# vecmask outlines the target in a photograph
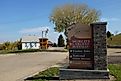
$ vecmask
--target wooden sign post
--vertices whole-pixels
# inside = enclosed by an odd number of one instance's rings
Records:
[[[92,48],[93,50],[92,37],[92,32],[91,34],[92,30],[91,27],[87,26],[89,25],[75,24],[77,25],[73,25],[68,28],[69,48],[69,68],[73,68],[84,69],[93,69],[93,54],[92,50],[93,52]]]

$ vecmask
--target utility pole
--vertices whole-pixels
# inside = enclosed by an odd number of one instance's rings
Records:
[[[49,30],[48,27],[46,30],[42,30],[42,38],[41,45],[42,43],[41,47],[43,49],[44,45],[43,47],[44,39],[44,34],[45,32],[45,37],[47,37],[47,34]]]
[[[49,30],[48,28],[46,31],[45,29],[45,37],[47,37],[47,34]]]
[[[42,40],[41,44],[42,42],[42,47],[40,48],[43,48],[43,32],[45,31],[42,31]]]

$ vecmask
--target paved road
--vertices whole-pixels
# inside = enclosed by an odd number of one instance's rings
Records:
[[[108,49],[108,63],[111,64],[121,64],[121,49],[116,49],[112,48],[114,49]]]
[[[61,61],[66,58],[66,53],[52,52],[37,52],[35,53],[23,54],[17,55],[1,56],[0,57],[0,81],[18,81],[23,78],[27,77],[27,76],[42,70],[46,69],[46,68],[56,64],[57,63]]]
[[[57,63],[58,63],[65,59],[67,55],[67,53],[51,52],[38,52],[34,53],[30,53],[15,55],[9,55],[5,56],[1,55],[3,56],[0,55],[0,81],[19,81],[19,80],[24,78],[27,77],[27,76],[42,70],[46,69],[46,68],[56,64]],[[121,49],[108,49],[108,57],[109,63],[121,63]]]
[[[64,50],[64,47],[50,47],[47,49],[52,50]]]

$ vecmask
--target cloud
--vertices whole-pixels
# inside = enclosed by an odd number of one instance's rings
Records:
[[[45,30],[50,28],[47,26],[43,27],[37,27],[24,29],[20,30],[19,33],[37,33],[42,31],[46,31]]]
[[[101,21],[120,21],[120,19],[116,18],[101,18]]]

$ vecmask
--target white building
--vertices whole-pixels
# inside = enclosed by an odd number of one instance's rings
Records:
[[[39,39],[37,36],[25,36],[23,37],[21,43],[22,41],[22,50],[27,49],[39,49],[40,46]]]

